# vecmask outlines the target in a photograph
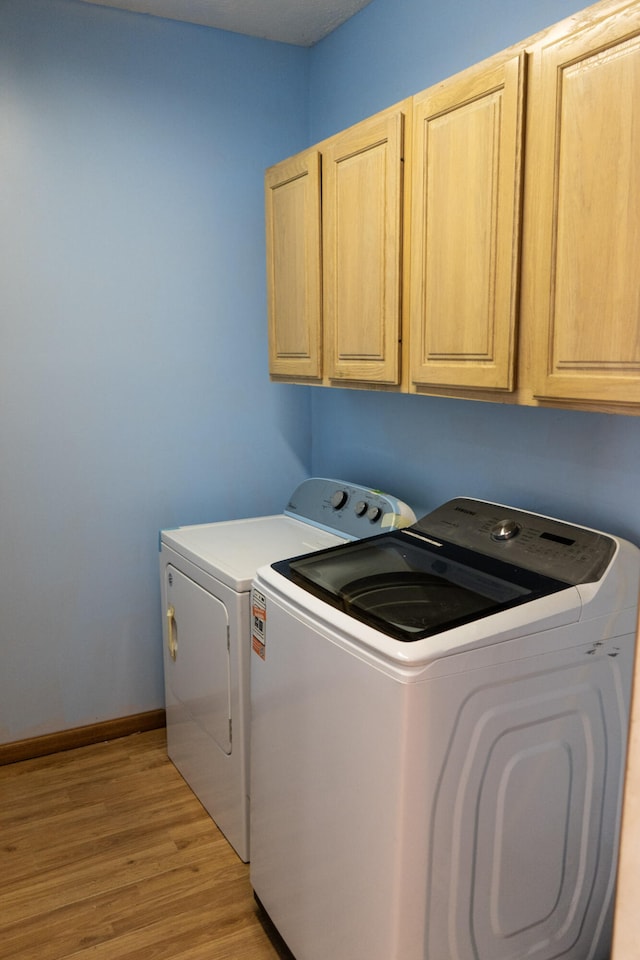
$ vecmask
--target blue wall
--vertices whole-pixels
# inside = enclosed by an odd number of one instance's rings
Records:
[[[591,525],[640,541],[640,418],[396,395],[322,388],[313,392],[313,473],[342,474],[360,482],[378,484],[412,503],[418,512],[426,511],[451,496],[461,494],[499,500]],[[310,96],[312,141],[319,140],[506,47],[583,8],[582,0],[539,0],[535,3],[520,3],[513,0],[457,0],[437,5],[418,0],[372,0],[371,4],[311,51]]]
[[[161,526],[280,511],[295,484],[310,472],[309,394],[268,382],[265,314],[263,168],[307,144],[307,50],[66,0],[4,0],[0,6],[0,702],[0,741],[9,741],[159,707],[163,701],[157,544]]]
[[[448,0],[442,3],[423,0],[373,0],[370,4],[311,51],[310,86],[310,118],[312,143],[322,139],[379,110],[416,93],[576,12],[588,4],[580,0],[536,0],[532,3],[523,3],[518,0]]]
[[[0,642],[0,743],[159,707],[163,702],[156,533],[164,526],[280,511],[294,484],[310,473],[336,475],[385,487],[423,511],[458,493],[494,498],[591,524],[640,541],[637,477],[640,473],[640,419],[334,389],[281,386],[268,382],[264,264],[263,171],[266,166],[576,11],[581,1],[454,0],[443,6],[416,0],[376,0],[311,51],[66,0],[1,0],[0,9]]]

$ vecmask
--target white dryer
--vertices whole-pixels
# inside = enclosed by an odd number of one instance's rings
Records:
[[[640,550],[622,539],[504,506],[459,497],[406,529],[261,568],[254,583],[254,630],[262,655],[252,655],[251,880],[257,897],[298,960],[604,960],[608,957],[640,574]]]
[[[258,567],[278,559],[298,555],[412,523],[416,517],[406,504],[387,494],[354,484],[323,478],[310,478],[297,487],[282,515],[187,526],[160,532],[161,593],[164,613],[163,636],[168,755],[244,862],[249,859],[248,742],[249,738],[250,584]]]

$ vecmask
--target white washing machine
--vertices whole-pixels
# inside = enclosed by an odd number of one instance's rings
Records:
[[[459,497],[407,529],[259,569],[254,585],[254,634],[262,655],[252,655],[251,880],[256,895],[297,960],[602,960],[608,958],[640,574],[640,550],[622,539],[503,506]]]
[[[187,526],[160,532],[161,591],[164,616],[163,636],[168,755],[242,859],[249,859],[248,742],[249,735],[250,583],[258,567],[276,559],[301,554],[414,522],[415,516],[406,504],[382,492],[336,480],[312,477],[297,487],[282,515]]]

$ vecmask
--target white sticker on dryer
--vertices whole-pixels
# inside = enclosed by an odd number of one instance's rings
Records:
[[[252,594],[252,649],[261,659],[265,660],[266,648],[266,599],[259,591],[254,590]]]

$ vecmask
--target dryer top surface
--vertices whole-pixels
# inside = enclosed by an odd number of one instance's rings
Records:
[[[238,592],[248,591],[258,567],[286,558],[308,553],[344,542],[344,538],[315,527],[310,524],[281,514],[277,515],[187,526],[161,532],[161,543]]]

